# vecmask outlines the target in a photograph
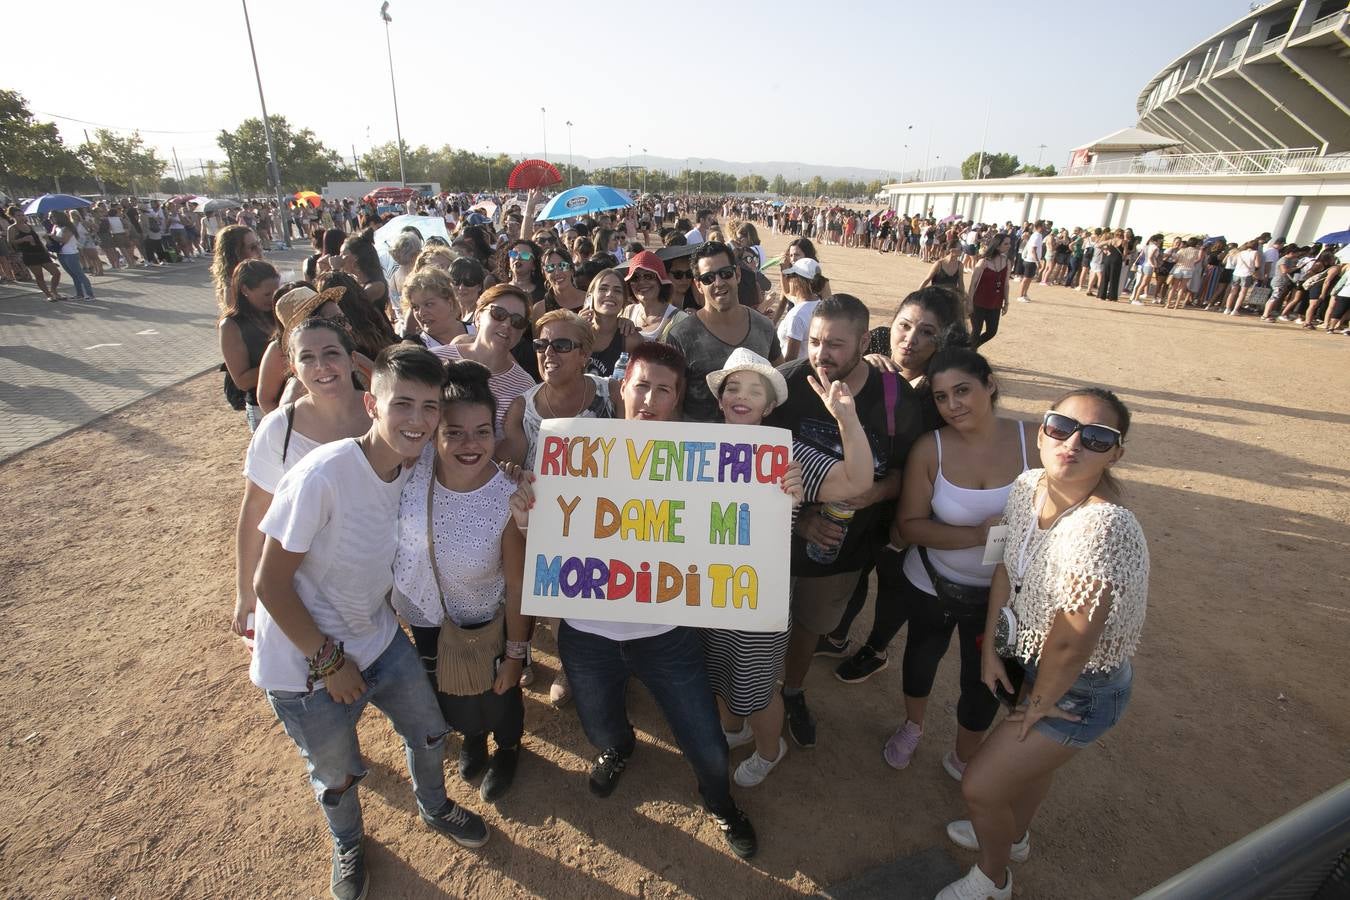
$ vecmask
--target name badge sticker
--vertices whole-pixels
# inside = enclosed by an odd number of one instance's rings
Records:
[[[1002,562],[1007,535],[1009,530],[1007,525],[998,525],[990,528],[984,550],[982,562],[986,565],[992,565]]]

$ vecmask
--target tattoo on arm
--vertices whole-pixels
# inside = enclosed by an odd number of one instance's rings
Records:
[[[1042,704],[1042,699],[1040,695],[1036,695],[1031,699],[1030,704],[1033,707],[1038,707]]]

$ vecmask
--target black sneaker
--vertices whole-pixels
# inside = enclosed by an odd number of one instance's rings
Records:
[[[839,658],[849,656],[852,650],[851,640],[846,637],[840,641],[827,634],[819,637],[813,655],[818,657]]]
[[[733,807],[730,813],[725,816],[714,814],[714,818],[723,832],[724,838],[736,856],[741,859],[750,859],[757,853],[758,845],[755,831],[747,815],[738,808]]]
[[[797,745],[802,748],[810,748],[815,746],[816,738],[816,724],[813,716],[807,706],[804,691],[795,695],[782,694],[787,716],[789,733]]]
[[[483,733],[478,735],[466,736],[463,741],[458,762],[458,772],[463,780],[470,781],[481,775],[488,763],[487,734]]]
[[[445,812],[434,816],[419,810],[421,818],[429,827],[450,838],[462,846],[470,848],[482,847],[488,840],[489,832],[484,820],[479,816],[452,802]]]
[[[365,866],[363,844],[359,842],[344,852],[335,845],[333,850],[330,892],[334,900],[365,900],[369,885],[369,874]]]
[[[835,671],[835,675],[840,681],[851,684],[863,682],[876,673],[886,668],[888,664],[888,656],[879,656],[869,645],[863,645],[860,650],[851,657],[838,665]]]
[[[521,749],[519,745],[512,748],[497,748],[493,755],[480,789],[480,798],[486,802],[494,802],[506,794],[513,782],[516,772]]]
[[[626,766],[626,756],[622,754],[615,748],[608,748],[602,752],[592,765],[589,782],[591,792],[601,797],[607,797],[613,792]]]

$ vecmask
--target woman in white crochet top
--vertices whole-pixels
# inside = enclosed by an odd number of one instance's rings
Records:
[[[1114,393],[1098,388],[1074,390],[1060,398],[1043,419],[1037,442],[1043,468],[1026,471],[1015,483],[1005,509],[1006,539],[1003,561],[994,572],[983,651],[983,681],[994,692],[1011,699],[1016,674],[1025,673],[1015,710],[991,732],[968,766],[961,787],[971,818],[948,824],[948,834],[957,845],[979,852],[979,863],[938,895],[940,900],[1012,897],[1010,861],[1023,862],[1029,854],[1029,824],[1050,788],[1056,770],[1118,723],[1129,701],[1132,683],[1131,663],[1145,618],[1149,564],[1147,544],[1137,519],[1122,503],[1119,489],[1109,470],[1122,457],[1130,422],[1130,412]]]

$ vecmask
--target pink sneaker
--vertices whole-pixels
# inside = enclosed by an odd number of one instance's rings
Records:
[[[883,756],[888,765],[898,770],[906,769],[911,761],[923,732],[921,727],[911,722],[906,720],[900,729],[895,732],[883,748]]]
[[[960,759],[954,750],[948,752],[944,757],[942,761],[943,768],[950,777],[959,782],[963,780],[964,771],[967,769],[967,763],[960,760]]]

